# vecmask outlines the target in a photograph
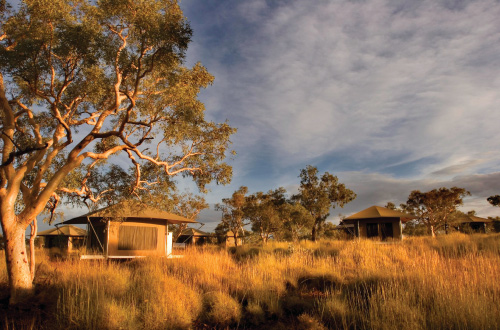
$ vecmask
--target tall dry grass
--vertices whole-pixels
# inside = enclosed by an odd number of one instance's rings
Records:
[[[271,243],[263,247],[245,246],[227,251],[218,247],[207,247],[200,249],[187,249],[183,259],[144,259],[127,262],[51,261],[41,256],[37,274],[37,299],[46,312],[36,320],[36,328],[59,329],[222,329],[226,328],[259,329],[500,329],[500,235],[468,235],[456,234],[436,238],[409,238],[401,243],[383,244],[366,240],[305,242],[294,245],[287,243]],[[7,281],[3,262],[0,268],[0,284]],[[16,328],[16,322],[6,322],[11,328]]]

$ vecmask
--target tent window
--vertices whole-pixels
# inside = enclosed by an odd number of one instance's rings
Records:
[[[157,250],[158,228],[154,227],[130,226],[120,226],[119,231],[118,250]]]

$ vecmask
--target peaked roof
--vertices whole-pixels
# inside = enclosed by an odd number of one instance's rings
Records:
[[[378,218],[392,218],[409,219],[413,219],[418,218],[410,214],[405,213],[398,211],[389,209],[384,207],[376,206],[372,206],[368,208],[352,215],[344,219],[345,220],[373,219]]]
[[[87,232],[85,230],[72,225],[63,225],[65,226],[61,226],[54,228],[50,229],[37,233],[37,236],[56,236],[60,235],[65,236],[85,236]]]
[[[465,215],[458,220],[458,222],[463,223],[474,223],[478,222],[483,223],[490,223],[494,220],[479,217],[475,216]]]
[[[85,214],[63,222],[63,224],[83,224],[87,223],[87,219],[118,218],[123,218],[127,220],[140,219],[165,220],[169,223],[173,224],[184,223],[197,223],[197,221],[188,219],[184,217],[177,215],[139,203],[125,201]]]
[[[187,228],[182,231],[181,235],[198,236],[198,237],[203,236],[211,236],[211,234],[194,228]]]

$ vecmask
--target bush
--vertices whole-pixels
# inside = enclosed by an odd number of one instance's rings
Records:
[[[208,292],[203,297],[203,313],[202,318],[203,322],[220,327],[226,327],[235,324],[241,320],[241,306],[236,300],[227,294],[222,292]]]

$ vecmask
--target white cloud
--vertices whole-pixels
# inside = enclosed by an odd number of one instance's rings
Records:
[[[310,163],[337,175],[358,193],[358,199],[339,212],[354,212],[374,204],[404,201],[412,189],[428,190],[442,186],[462,186],[474,192],[465,205],[486,213],[495,211],[485,201],[486,195],[500,193],[493,177],[500,169],[498,144],[500,115],[500,24],[500,2],[492,0],[462,1],[410,0],[324,1],[278,1],[248,0],[243,2],[219,1],[216,6],[200,0],[186,0],[192,9],[201,8],[194,26],[195,39],[192,57],[202,61],[216,77],[215,85],[202,94],[210,116],[219,120],[227,119],[239,129],[233,140],[238,155],[234,163],[234,184],[223,189],[224,195],[211,198],[224,198],[241,185],[249,186],[251,191],[265,191],[282,186],[292,190],[297,187],[299,169]]]
[[[245,33],[229,37],[238,59],[236,63],[219,62],[215,74],[220,83],[215,93],[217,108],[240,128],[237,139],[241,154],[258,152],[262,138],[275,149],[278,167],[306,158],[313,159],[346,148],[356,149],[368,143],[373,150],[409,152],[409,161],[432,156],[444,159],[453,155],[476,157],[491,148],[490,136],[498,135],[496,125],[500,118],[498,110],[500,82],[497,76],[500,55],[499,28],[496,20],[500,13],[500,5],[491,1],[479,1],[469,4],[462,10],[449,10],[434,1],[422,1],[418,6],[406,1],[407,8],[399,11],[387,1],[348,2],[294,1],[270,8],[262,1],[246,1],[239,6],[240,19],[249,25]]]

